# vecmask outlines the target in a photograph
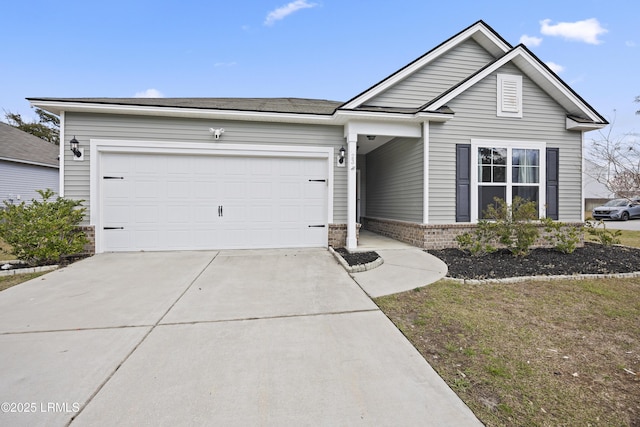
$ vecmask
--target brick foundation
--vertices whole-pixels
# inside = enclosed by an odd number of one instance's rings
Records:
[[[346,246],[347,234],[347,224],[329,224],[328,235],[328,245],[335,248],[342,248]],[[356,224],[356,239],[359,239],[359,231],[361,227],[361,224]]]
[[[456,237],[467,232],[472,232],[477,228],[475,224],[464,223],[458,224],[423,224],[401,221],[373,218],[361,218],[363,229],[404,242],[423,249],[434,249],[457,248]],[[552,247],[544,237],[547,233],[541,229],[540,237],[532,247]],[[583,223],[564,223],[568,227],[582,227]],[[582,232],[578,247],[584,246],[584,235]]]
[[[84,246],[84,250],[81,255],[95,255],[95,226],[78,226],[86,235],[89,242]]]

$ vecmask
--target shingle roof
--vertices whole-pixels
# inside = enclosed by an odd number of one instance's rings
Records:
[[[11,126],[5,123],[0,122],[0,158],[24,162],[42,164],[56,167],[59,167],[58,157],[59,153],[59,147],[53,144]]]
[[[246,111],[251,111],[283,113],[309,114],[330,115],[343,103],[337,101],[296,98],[27,98],[31,100],[69,102],[93,104],[102,104],[161,107]]]

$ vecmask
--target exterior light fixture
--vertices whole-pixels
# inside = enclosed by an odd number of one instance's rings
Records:
[[[70,149],[73,153],[75,157],[79,157],[78,158],[82,156],[82,152],[79,149],[79,142],[74,135],[73,139],[70,140]]]
[[[374,135],[368,135],[366,136],[369,141],[371,141],[375,140],[376,136]]]
[[[340,165],[342,165],[344,164],[345,156],[346,149],[342,146],[339,151],[339,157],[338,161]]]
[[[213,129],[215,128],[210,128],[209,131],[214,137],[214,139],[218,140],[225,131],[225,129],[223,128]]]

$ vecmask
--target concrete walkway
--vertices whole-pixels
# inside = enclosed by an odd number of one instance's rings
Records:
[[[407,291],[438,281],[446,276],[448,269],[446,264],[439,259],[418,248],[402,242],[361,229],[358,251],[376,251],[384,261],[382,265],[371,270],[350,274],[353,278],[371,298]]]
[[[100,254],[0,293],[0,402],[5,402],[0,413],[0,425],[23,426],[43,425],[62,426],[161,426],[206,425],[242,426],[325,425],[480,426],[480,422],[325,249],[232,251]]]

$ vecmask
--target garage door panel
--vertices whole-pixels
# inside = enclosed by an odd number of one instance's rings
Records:
[[[191,210],[189,206],[183,205],[169,205],[166,209],[166,219],[167,223],[174,224],[188,224],[192,221],[191,218]]]
[[[321,246],[327,245],[327,159],[258,157],[245,157],[104,153],[101,158],[102,175],[118,175],[125,179],[101,180],[101,225],[110,229],[102,230],[103,251],[144,250],[262,248]],[[311,183],[310,179],[322,181]],[[322,227],[308,227],[315,224]]]

